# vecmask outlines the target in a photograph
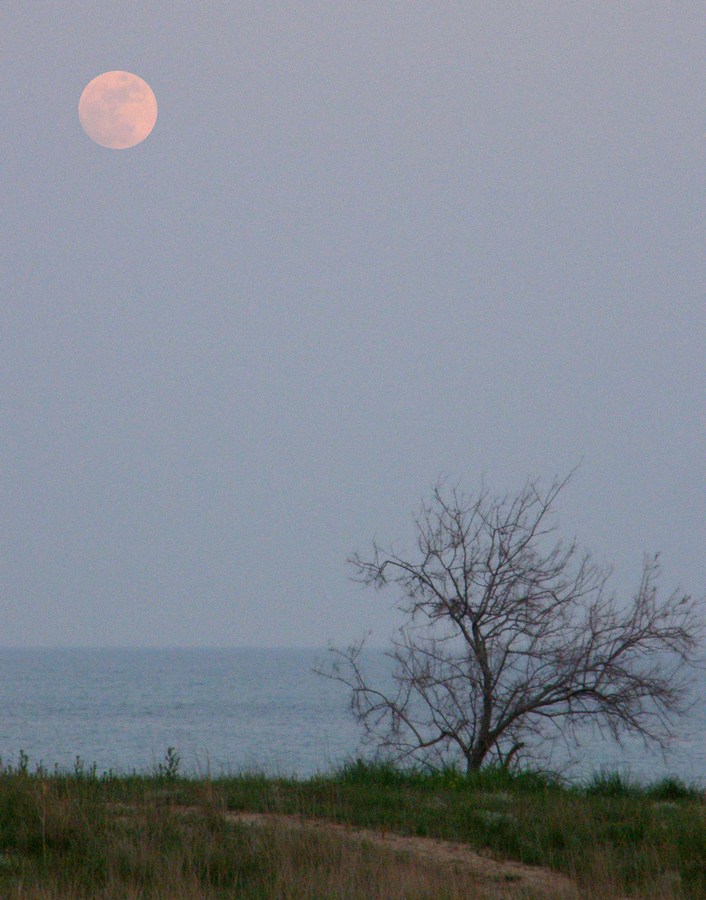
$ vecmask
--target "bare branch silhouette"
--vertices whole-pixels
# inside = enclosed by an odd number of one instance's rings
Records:
[[[344,650],[333,648],[334,664],[317,672],[345,683],[351,690],[351,708],[377,752],[400,761],[413,760],[434,768],[462,760],[468,773],[492,760],[508,767],[554,739],[575,740],[577,726],[589,720],[618,740],[629,732],[665,749],[674,735],[675,718],[683,712],[702,627],[698,603],[677,591],[658,601],[659,556],[645,558],[640,582],[634,594],[620,603],[606,588],[612,571],[595,563],[591,555],[557,538],[552,505],[572,474],[541,492],[537,481],[528,481],[519,493],[494,499],[484,490],[473,498],[439,483],[416,521],[417,552],[409,559],[373,544],[371,557],[351,556],[355,579],[380,589],[393,588],[398,592],[397,607],[406,617],[387,655],[393,660],[393,692],[371,686],[363,672],[361,655],[365,639]]]

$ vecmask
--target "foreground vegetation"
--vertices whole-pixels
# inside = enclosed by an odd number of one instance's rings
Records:
[[[485,770],[469,778],[454,771],[431,775],[356,761],[329,775],[300,780],[254,774],[200,779],[180,776],[177,754],[170,752],[151,775],[99,774],[78,761],[72,773],[31,769],[24,754],[16,766],[0,766],[0,896],[10,898],[216,898],[449,897],[490,896],[476,891],[472,875],[448,864],[438,866],[367,843],[353,842],[334,831],[284,828],[276,824],[255,828],[237,820],[234,811],[292,814],[411,835],[464,842],[502,857],[548,867],[575,880],[580,897],[706,897],[706,796],[674,778],[644,787],[613,774],[597,774],[588,784],[570,786],[543,774]],[[499,887],[496,896],[516,896],[508,885]]]

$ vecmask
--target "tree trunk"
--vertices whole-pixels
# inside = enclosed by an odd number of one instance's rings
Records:
[[[491,748],[484,742],[480,742],[472,748],[466,759],[467,764],[466,769],[466,775],[479,771],[485,758]]]

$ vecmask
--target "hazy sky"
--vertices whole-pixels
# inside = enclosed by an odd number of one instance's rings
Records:
[[[5,2],[2,11],[2,300],[0,330],[1,645],[321,645],[348,642],[370,628],[382,644],[396,622],[391,595],[369,594],[350,581],[345,557],[373,540],[410,542],[410,518],[442,473],[475,490],[483,479],[496,492],[519,489],[528,475],[550,478],[584,462],[558,506],[564,531],[616,566],[614,586],[619,595],[635,586],[644,552],[663,551],[663,585],[703,594],[705,580],[706,10],[702,2],[247,2]],[[78,97],[91,78],[112,68],[136,72],[152,86],[160,108],[155,131],[134,149],[113,152],[91,142],[77,120]]]

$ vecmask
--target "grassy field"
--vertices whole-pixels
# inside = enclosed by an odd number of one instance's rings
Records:
[[[277,818],[259,828],[237,819],[238,811],[287,814],[400,834],[462,842],[498,857],[552,869],[573,878],[581,898],[706,898],[706,799],[703,793],[672,779],[647,787],[627,782],[616,774],[601,774],[582,786],[569,786],[542,774],[487,771],[469,779],[453,771],[433,776],[356,762],[330,775],[298,780],[251,774],[213,778],[182,778],[175,753],[170,753],[152,775],[99,774],[78,762],[72,774],[31,769],[24,755],[17,766],[0,768],[0,896],[10,898],[339,898],[464,898],[476,896],[533,896],[514,892],[511,880],[479,884],[472,873],[450,864],[434,864],[411,853],[394,852],[369,841],[350,841],[339,828],[285,828]]]

